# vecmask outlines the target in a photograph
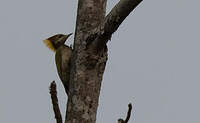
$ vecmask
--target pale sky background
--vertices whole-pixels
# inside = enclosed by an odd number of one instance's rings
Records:
[[[104,76],[99,105],[97,119],[97,123],[116,123],[119,117],[125,117],[127,110],[127,106],[130,101],[133,105],[133,112],[131,118],[130,123],[200,123],[200,83],[200,18],[199,14],[200,10],[200,0],[144,0],[137,8],[136,10],[129,15],[112,38],[111,42],[108,43],[109,51],[109,57]],[[67,33],[74,32],[75,27],[77,4],[77,0],[0,0],[0,33],[1,37],[0,52],[0,84],[0,123],[55,123],[54,115],[51,102],[48,88],[51,81],[56,80],[58,87],[59,100],[63,116],[65,113],[66,102],[64,90],[59,80],[54,62],[54,54],[44,46],[42,40],[57,33]],[[107,9],[107,13],[119,1],[117,0],[108,0]],[[69,38],[72,42],[73,37]]]

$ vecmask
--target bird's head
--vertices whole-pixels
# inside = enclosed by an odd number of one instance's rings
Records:
[[[72,33],[71,33],[67,35],[62,34],[58,34],[48,38],[44,40],[43,41],[48,48],[53,51],[56,52],[56,51],[60,46],[64,45],[65,41],[67,40],[70,35],[72,35]]]

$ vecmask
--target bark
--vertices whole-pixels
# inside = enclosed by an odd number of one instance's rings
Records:
[[[98,33],[98,37],[96,39],[93,43],[95,46],[99,47],[103,47],[107,41],[111,39],[111,35],[115,32],[123,21],[130,13],[133,10],[143,1],[141,0],[120,0],[106,17],[102,24],[99,27]]]
[[[76,27],[73,53],[71,61],[72,65],[70,76],[70,80],[68,100],[65,123],[95,123],[100,91],[103,74],[106,65],[107,57],[107,48],[106,43],[110,38],[112,34],[126,17],[142,0],[122,0],[118,3],[116,7],[115,6],[109,15],[105,18],[106,4],[107,0],[79,0],[78,5],[78,9]]]
[[[58,123],[62,123],[62,118],[60,110],[58,103],[57,92],[56,88],[56,84],[54,80],[50,85],[50,91],[52,103],[55,116],[56,122]]]
[[[104,20],[105,16],[106,0],[79,0],[78,4],[78,8],[76,28],[74,46],[74,50],[72,58],[72,62],[73,64],[71,73],[70,88],[67,109],[66,115],[66,119],[65,123],[94,123],[96,120],[96,115],[98,104],[99,95],[101,83],[103,72],[105,68],[107,57],[107,51],[103,50],[97,54],[93,54],[92,50],[86,50],[86,39],[89,33],[93,30]]]

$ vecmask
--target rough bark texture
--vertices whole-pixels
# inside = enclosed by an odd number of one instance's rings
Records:
[[[73,55],[71,60],[72,66],[70,74],[70,80],[68,100],[65,123],[95,123],[99,97],[101,85],[103,74],[106,64],[107,58],[107,49],[106,42],[110,39],[113,32],[116,31],[119,26],[122,22],[128,15],[142,0],[121,0],[112,10],[105,18],[106,4],[107,0],[79,0],[78,5],[78,9],[75,35]]]
[[[50,85],[50,90],[51,98],[53,106],[54,114],[55,114],[55,118],[57,123],[62,123],[62,118],[61,113],[59,108],[57,95],[56,84],[54,80]]]
[[[104,46],[107,42],[107,41],[111,39],[111,35],[115,32],[123,21],[130,13],[132,11],[137,7],[137,5],[143,1],[141,0],[120,0],[106,17],[99,26],[95,33],[99,36],[92,42],[94,47],[100,48]]]
[[[70,88],[68,102],[66,115],[66,119],[65,123],[95,123],[96,119],[96,114],[98,105],[98,101],[100,92],[101,82],[107,59],[107,52],[106,48],[97,53],[94,54],[94,52],[88,48],[86,48],[86,40],[89,34],[104,20],[105,16],[106,4],[106,0],[79,0],[78,7],[77,19],[75,37],[75,41],[74,50],[72,58],[73,66],[71,73]]]

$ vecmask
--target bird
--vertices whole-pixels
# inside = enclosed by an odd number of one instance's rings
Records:
[[[69,92],[69,88],[70,72],[70,64],[72,52],[73,51],[72,48],[67,45],[65,45],[66,40],[73,34],[71,33],[66,35],[64,34],[57,34],[48,38],[44,40],[43,41],[46,46],[55,53],[55,61],[57,69],[58,74],[67,94],[67,96]]]

